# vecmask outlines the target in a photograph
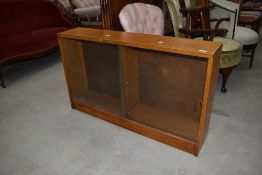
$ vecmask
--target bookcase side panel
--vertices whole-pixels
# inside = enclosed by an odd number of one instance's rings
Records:
[[[220,57],[221,59],[222,46],[221,46],[214,55],[214,56],[209,58],[207,70],[205,86],[205,87],[202,106],[201,115],[198,131],[198,137],[194,155],[195,154],[197,156],[207,136],[208,132],[211,115],[212,110],[213,106],[214,97],[215,93],[216,85],[219,69]]]
[[[83,45],[82,41],[64,38],[60,38],[59,41],[61,53],[62,58],[68,86],[68,88],[71,100],[71,102],[73,98],[82,96],[88,88],[87,73],[85,65],[85,61],[83,49]]]

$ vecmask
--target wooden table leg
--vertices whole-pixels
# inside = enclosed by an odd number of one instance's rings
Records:
[[[3,70],[3,66],[0,66],[0,80],[2,88],[5,88],[6,87],[4,83],[3,75],[2,74]]]

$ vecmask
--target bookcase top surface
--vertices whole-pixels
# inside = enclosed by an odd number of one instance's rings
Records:
[[[101,42],[105,43],[112,44],[127,46],[138,48],[154,50],[173,53],[202,57],[206,58],[210,58],[222,47],[222,43],[218,42],[204,41],[184,38],[180,38],[167,36],[162,36],[146,34],[142,34],[126,32],[107,30],[98,29],[84,28],[77,28],[65,31],[58,34],[58,37],[65,38],[87,41]]]

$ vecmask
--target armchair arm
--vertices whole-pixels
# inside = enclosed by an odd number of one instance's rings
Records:
[[[215,29],[218,29],[219,25],[224,21],[230,21],[230,18],[221,18],[217,19],[210,19],[210,22],[216,22]]]
[[[184,14],[189,13],[198,13],[202,11],[208,11],[214,8],[216,6],[212,5],[200,5],[202,6],[198,6],[187,8],[182,8],[181,7],[180,12]]]
[[[188,37],[188,35],[196,34],[199,33],[203,35],[203,40],[213,41],[211,40],[213,40],[215,36],[225,36],[228,30],[223,28],[224,29],[189,29],[191,30],[185,29],[180,29],[180,33],[181,32],[185,33],[186,37]]]
[[[209,39],[211,42],[213,40],[215,36],[221,36],[221,37],[225,36],[228,31],[227,29],[222,28],[220,29],[211,29],[210,28],[211,32]]]
[[[225,0],[209,0],[214,6],[215,4],[215,8],[212,12],[211,15],[215,16],[215,18],[225,17],[230,17],[230,21],[229,19],[228,23],[224,23],[222,24],[223,28],[227,28],[228,30],[227,37],[232,38],[234,38],[235,30],[235,26],[236,28],[238,21],[239,5],[240,4]]]

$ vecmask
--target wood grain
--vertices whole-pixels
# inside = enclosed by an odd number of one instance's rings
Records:
[[[74,39],[78,39],[84,41],[92,41],[119,45],[145,49],[154,50],[172,53],[176,53],[186,55],[192,55],[204,58],[209,59],[212,54],[213,56],[219,47],[220,47],[221,43],[217,42],[203,41],[181,38],[172,37],[164,36],[166,37],[156,35],[142,34],[123,32],[107,30],[103,30],[87,28],[76,28],[71,30],[57,34],[60,37],[64,37]]]
[[[70,99],[72,107],[118,125],[193,154],[197,156],[207,135],[209,125],[213,102],[215,87],[222,47],[221,43],[208,42],[196,40],[130,33],[79,28],[64,32],[59,34],[59,41],[61,52]],[[156,43],[161,40],[164,43]]]
[[[75,102],[74,103],[75,108],[81,111],[95,116],[101,119],[112,123],[128,129],[143,135],[172,146],[192,154],[194,154],[195,147],[196,143],[190,140],[168,133],[140,123],[113,115],[101,111],[85,105]]]
[[[197,156],[201,148],[208,133],[208,131],[210,120],[213,104],[214,97],[216,85],[217,78],[218,76],[218,72],[221,55],[222,45],[220,47],[211,59],[211,56],[208,62],[207,74],[205,82],[204,94],[202,103],[202,107],[200,121],[198,131],[198,136],[197,143],[194,154]]]
[[[62,59],[65,72],[65,75],[69,92],[69,95],[71,100],[71,102],[73,97],[80,97],[88,88],[88,84],[87,71],[85,65],[85,61],[84,54],[83,45],[82,41],[65,38],[59,38],[59,43],[61,54]]]

